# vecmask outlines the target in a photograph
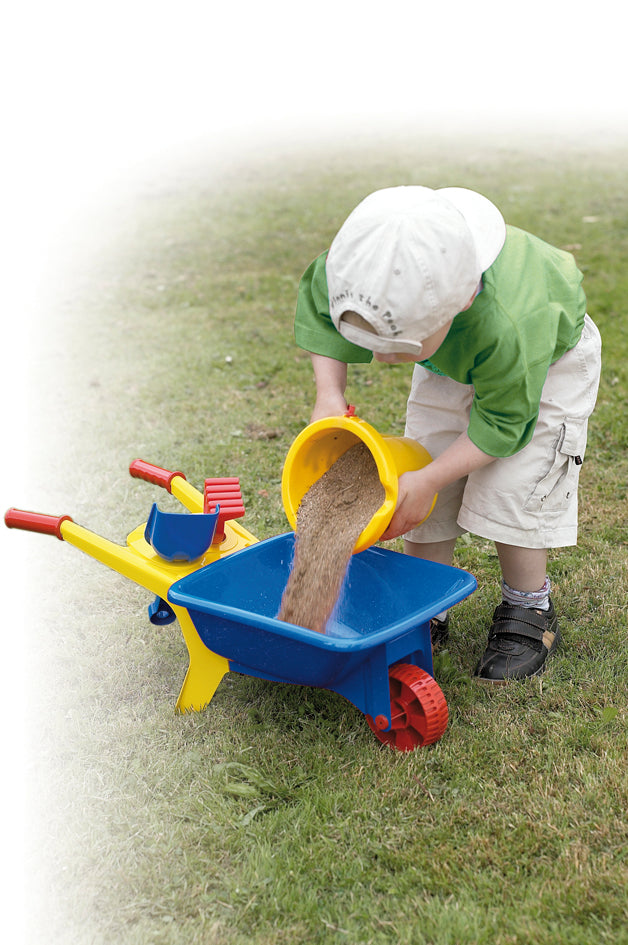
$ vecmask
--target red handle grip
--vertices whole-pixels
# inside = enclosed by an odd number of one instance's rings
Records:
[[[139,459],[137,459],[130,464],[129,471],[132,477],[147,481],[164,488],[171,493],[171,485],[173,478],[179,476],[185,480],[186,478],[182,472],[173,472]]]
[[[66,515],[58,517],[11,508],[5,514],[5,523],[7,527],[14,528],[46,534],[53,535],[62,541],[61,524],[65,521],[74,521],[71,517]]]

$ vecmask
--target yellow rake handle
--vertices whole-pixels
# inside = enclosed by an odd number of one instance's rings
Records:
[[[141,479],[164,488],[177,499],[191,512],[201,514],[204,510],[204,497],[202,493],[187,482],[185,475],[181,472],[173,472],[140,459],[136,459],[130,464],[129,471],[132,477]]]

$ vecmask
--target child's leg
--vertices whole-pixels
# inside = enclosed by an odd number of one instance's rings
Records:
[[[524,548],[495,542],[502,572],[502,602],[495,610],[487,647],[475,670],[475,674],[479,681],[497,684],[515,678],[521,679],[533,676],[543,671],[547,657],[557,646],[559,639],[558,623],[550,595],[550,582],[546,575],[547,553],[545,549]]]
[[[496,549],[498,554],[503,579],[509,587],[522,592],[533,592],[542,588],[546,579],[547,561],[547,549],[523,548],[495,542]]]
[[[546,573],[547,548],[574,545],[577,539],[578,481],[586,446],[588,418],[594,406],[600,374],[600,339],[595,325],[587,318],[578,344],[550,368],[543,391],[533,439],[520,452],[482,468],[469,476],[458,520],[459,526],[495,542],[503,575],[502,602],[495,611],[486,649],[474,672],[481,681],[494,683],[533,676],[543,671],[548,655],[555,649],[559,639],[558,626]]]
[[[457,538],[447,540],[421,543],[404,539],[404,553],[419,558],[447,565],[451,565],[453,561],[453,554]],[[447,643],[449,634],[449,617],[446,610],[432,617],[430,624],[432,648],[442,647]]]
[[[405,435],[419,441],[434,458],[444,451],[466,428],[473,395],[472,388],[445,377],[434,374],[417,364],[414,369],[412,388],[408,403]],[[465,531],[457,525],[457,520],[466,481],[462,479],[440,491],[434,510],[422,525],[405,536],[404,551],[409,555],[451,566],[456,538]],[[431,635],[433,647],[443,646],[447,642],[449,621],[448,613],[444,611],[431,619]]]
[[[441,541],[420,543],[408,540],[404,540],[404,553],[418,558],[448,565],[452,565],[455,544],[457,539],[453,539]]]

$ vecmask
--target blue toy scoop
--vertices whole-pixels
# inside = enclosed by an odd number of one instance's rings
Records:
[[[214,513],[166,513],[159,510],[157,504],[153,503],[145,528],[145,540],[163,558],[168,561],[194,561],[205,553],[212,543],[220,510],[218,505]]]

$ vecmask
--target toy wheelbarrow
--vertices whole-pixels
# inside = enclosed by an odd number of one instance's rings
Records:
[[[130,474],[166,488],[193,514],[173,517],[199,519],[194,527],[187,521],[181,529],[194,531],[193,539],[182,539],[174,520],[157,525],[151,520],[129,534],[126,548],[111,542],[74,523],[68,516],[54,517],[11,509],[4,515],[7,526],[51,534],[74,545],[157,595],[148,615],[158,625],[178,618],[189,653],[189,668],[176,704],[179,711],[200,710],[209,704],[223,676],[229,670],[272,681],[324,688],[338,693],[357,706],[380,741],[403,751],[436,742],[445,731],[449,715],[445,698],[433,675],[430,629],[431,617],[467,597],[477,585],[469,573],[374,546],[352,556],[340,596],[324,635],[276,619],[290,571],[294,545],[292,532],[260,542],[234,519],[244,514],[237,480],[207,480],[204,494],[192,487],[181,472],[171,472],[138,460],[131,464]],[[200,519],[213,516],[215,524]]]

